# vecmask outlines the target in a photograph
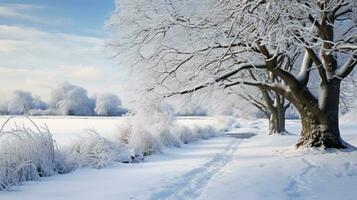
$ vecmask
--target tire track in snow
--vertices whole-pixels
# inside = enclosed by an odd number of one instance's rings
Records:
[[[228,163],[233,160],[234,153],[237,149],[242,140],[232,139],[227,146],[222,152],[217,154],[210,160],[199,167],[192,170],[188,172],[182,176],[172,183],[167,186],[162,190],[155,193],[151,195],[150,200],[169,199],[181,200],[196,199],[200,195],[205,187],[209,182],[212,177],[216,174]]]

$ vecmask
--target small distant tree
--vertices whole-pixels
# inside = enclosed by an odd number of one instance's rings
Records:
[[[45,110],[49,106],[38,97],[37,96],[33,97],[31,93],[19,90],[15,90],[12,94],[7,104],[7,113],[12,115],[16,115],[29,114],[31,110],[36,109],[41,110]]]
[[[31,106],[33,99],[31,93],[18,90],[17,90],[13,92],[12,97],[8,104],[8,113],[11,114],[24,114],[28,112],[31,108]]]
[[[99,95],[95,98],[96,104],[95,108],[95,112],[97,115],[106,116],[116,116],[125,114],[127,112],[125,109],[121,108],[121,102],[117,95],[111,94],[101,94],[103,95]]]
[[[87,116],[94,115],[94,110],[95,102],[87,96],[87,91],[83,88],[67,83],[63,83],[56,88],[52,91],[51,102],[51,107],[55,109],[59,114],[66,115],[82,115]]]

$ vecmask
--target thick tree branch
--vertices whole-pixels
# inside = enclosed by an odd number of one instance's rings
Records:
[[[322,62],[316,54],[311,48],[305,48],[312,60],[315,64],[318,70],[322,83],[327,83],[328,81],[326,74],[326,72],[323,66],[323,63]]]
[[[181,95],[191,93],[202,89],[221,81],[223,81],[236,74],[243,70],[252,69],[264,69],[265,67],[265,65],[263,64],[259,64],[255,65],[246,63],[247,64],[242,64],[236,69],[222,75],[209,82],[204,83],[190,89],[185,90],[177,92],[172,93],[166,96],[167,97],[169,97],[180,94]]]
[[[351,56],[348,60],[336,73],[337,78],[342,79],[343,79],[349,75],[353,70],[355,67],[357,63],[357,52],[355,52],[355,54]]]
[[[301,83],[306,86],[309,81],[310,76],[311,68],[313,64],[313,62],[308,52],[305,49],[305,52],[302,64],[300,68],[300,71],[297,77],[297,78],[299,81]]]

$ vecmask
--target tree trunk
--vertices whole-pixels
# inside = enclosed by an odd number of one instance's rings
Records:
[[[308,147],[313,147],[336,148],[344,148],[346,147],[340,136],[339,128],[337,119],[332,119],[325,122],[325,119],[321,120],[320,117],[312,117],[307,114],[302,114],[301,116],[302,128],[301,137],[298,143],[297,142],[297,147],[305,146]],[[327,114],[322,118],[326,118]]]
[[[271,111],[271,114],[269,118],[269,135],[278,134],[282,135],[286,133],[285,124],[285,113],[286,109],[282,107],[283,108],[273,108],[275,109]]]
[[[318,104],[319,108],[319,112],[313,111],[307,107],[302,105],[298,106],[301,117],[302,128],[301,137],[298,143],[297,142],[297,147],[305,146],[308,147],[340,148],[347,148],[340,136],[338,115],[339,111],[340,80],[332,79],[326,84],[321,86],[320,91],[320,96]]]

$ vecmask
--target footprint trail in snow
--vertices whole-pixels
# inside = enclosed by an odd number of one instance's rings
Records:
[[[221,153],[217,154],[210,160],[199,167],[192,170],[188,172],[182,176],[171,183],[162,190],[155,193],[151,195],[150,200],[169,199],[181,200],[196,199],[202,192],[205,187],[209,182],[212,177],[216,174],[228,163],[233,160],[234,154],[242,140],[232,138],[232,139],[227,146]]]

